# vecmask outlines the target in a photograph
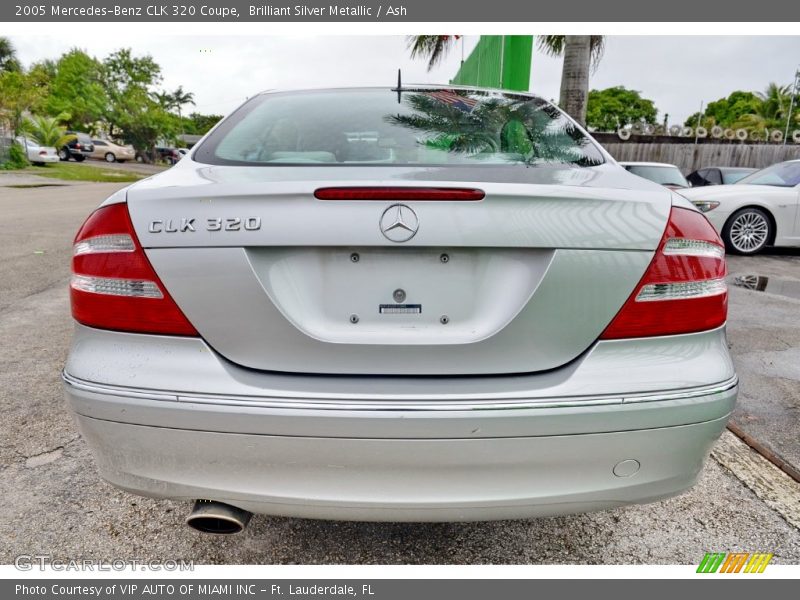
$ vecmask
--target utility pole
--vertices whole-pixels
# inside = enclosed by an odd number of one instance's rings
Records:
[[[698,116],[697,123],[695,129],[695,137],[694,144],[697,145],[699,136],[698,135],[697,131],[701,125],[703,113],[704,105],[704,101],[701,101],[700,106],[700,113],[699,111]]]
[[[785,145],[787,142],[791,120],[792,115],[796,98],[800,89],[800,68],[796,69],[795,77],[793,87],[792,95],[790,103],[789,113],[788,113],[785,131],[783,138],[783,144]]]

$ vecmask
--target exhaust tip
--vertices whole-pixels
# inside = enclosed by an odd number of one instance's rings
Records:
[[[197,500],[192,510],[186,519],[186,524],[195,530],[205,533],[223,535],[229,535],[243,532],[253,514],[252,513],[230,505],[210,500]]]

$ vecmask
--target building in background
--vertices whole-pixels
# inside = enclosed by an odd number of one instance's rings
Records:
[[[459,70],[450,83],[458,85],[466,85],[520,91],[529,91],[533,45],[533,36],[514,36],[482,36],[474,49],[462,64]]]

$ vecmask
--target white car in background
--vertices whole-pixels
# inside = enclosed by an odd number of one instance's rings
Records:
[[[719,232],[729,252],[746,255],[756,254],[768,246],[800,246],[800,159],[776,164],[756,172],[731,185],[700,187],[679,192],[699,208]]]
[[[652,162],[620,162],[619,164],[628,171],[634,174],[664,186],[672,190],[681,190],[690,187],[688,182],[678,167],[672,164]]]
[[[34,164],[42,164],[60,162],[56,148],[52,147],[42,146],[32,139],[23,136],[19,136],[16,141],[25,149],[27,159]]]

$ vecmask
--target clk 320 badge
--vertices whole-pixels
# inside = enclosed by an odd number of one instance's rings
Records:
[[[196,218],[157,219],[150,222],[148,229],[148,233],[158,233],[195,232],[198,227],[207,231],[255,231],[261,229],[261,217],[247,217],[243,218],[239,217],[223,218],[216,217],[203,220],[203,225],[199,225]]]

